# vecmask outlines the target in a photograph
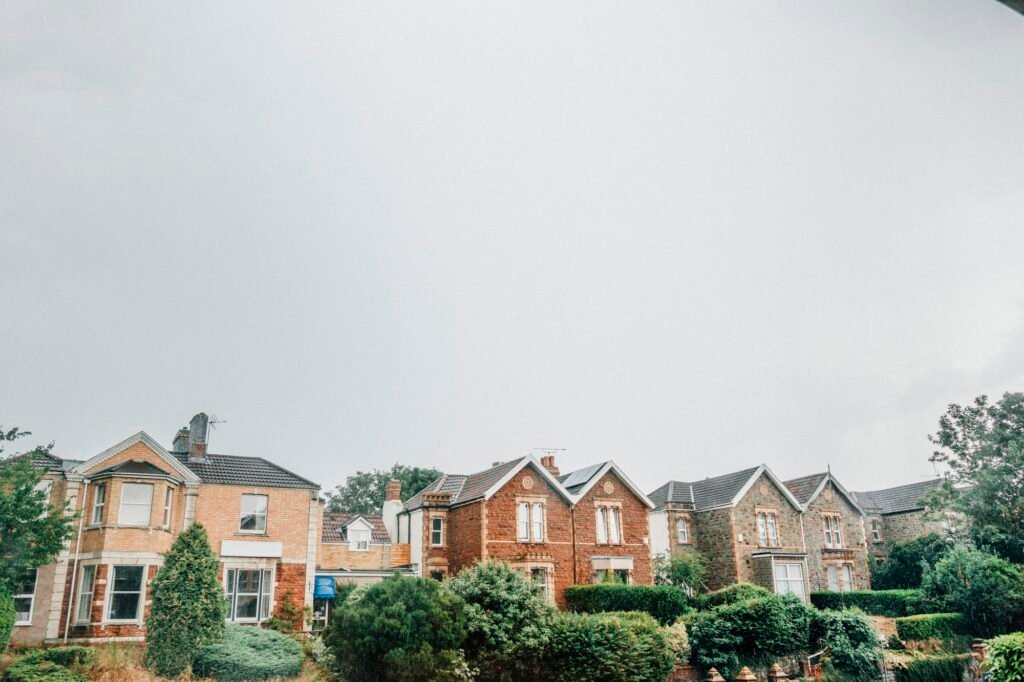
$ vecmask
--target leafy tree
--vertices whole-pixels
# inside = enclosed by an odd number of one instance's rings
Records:
[[[44,492],[35,488],[46,473],[32,466],[33,457],[48,455],[53,444],[37,447],[25,453],[0,460],[0,591],[11,592],[15,583],[29,570],[52,562],[73,532],[73,517],[64,513],[65,509],[50,506]],[[0,445],[31,434],[15,429],[6,430],[0,427]],[[4,452],[0,446],[0,456]]]
[[[435,580],[394,576],[364,590],[358,588],[342,603],[335,606],[325,640],[334,655],[343,678],[349,682],[421,682],[463,679],[465,666],[460,648],[467,634],[462,599],[441,587]]]
[[[16,612],[14,602],[12,596],[7,592],[5,588],[0,587],[0,654],[6,649],[14,624],[16,617]]]
[[[152,603],[151,613],[146,622],[147,634],[146,663],[158,674],[165,677],[176,677],[192,664],[195,656],[201,647],[218,642],[224,637],[226,608],[223,590],[218,580],[220,566],[218,557],[210,545],[207,533],[201,524],[195,523],[178,536],[167,555],[150,588]]]
[[[811,642],[815,649],[828,648],[829,653],[825,663],[827,670],[838,675],[832,676],[849,682],[873,682],[878,679],[881,661],[881,653],[877,634],[869,620],[862,614],[855,610],[832,611],[826,610],[815,613],[811,625]]]
[[[691,595],[704,591],[706,587],[707,564],[703,556],[695,550],[689,550],[682,553],[669,557],[661,555],[655,558],[654,566],[655,584],[673,584]]]
[[[932,507],[953,509],[964,513],[970,522],[969,533],[978,547],[990,547],[1002,556],[1019,563],[1024,562],[1024,535],[1018,531],[1024,526],[1024,477],[1019,475],[1024,468],[1024,393],[1005,393],[998,402],[990,404],[986,395],[978,396],[972,404],[963,406],[952,403],[939,421],[939,430],[928,439],[938,448],[932,455],[932,461],[944,463],[949,467],[948,484],[931,496],[929,502]]]
[[[931,533],[906,542],[892,544],[887,560],[877,561],[871,555],[871,585],[874,590],[903,589],[911,589],[920,587],[923,575],[924,566],[933,567],[953,547],[952,543],[935,533]]]
[[[482,680],[534,680],[543,675],[536,665],[549,642],[555,610],[538,585],[525,579],[504,562],[483,562],[461,572],[444,583],[444,588],[464,601],[468,635],[464,646],[469,663],[479,668]]]
[[[958,612],[965,615],[974,636],[989,636],[1024,627],[1024,575],[1018,567],[998,557],[982,551],[959,547],[952,550],[932,568],[925,571],[922,587],[923,598],[927,606],[936,611]]]
[[[388,470],[359,471],[346,479],[345,483],[337,486],[333,492],[327,493],[328,501],[326,510],[334,512],[346,512],[370,514],[380,512],[385,498],[386,487],[389,480],[396,479],[401,482],[401,499],[405,501],[442,475],[441,471],[431,468],[412,467],[396,463]]]

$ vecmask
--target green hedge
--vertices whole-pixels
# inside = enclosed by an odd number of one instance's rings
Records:
[[[1024,631],[993,638],[989,643],[990,645],[989,656],[992,679],[998,682],[1024,682]]]
[[[664,631],[651,616],[639,612],[619,613],[608,612],[594,615],[582,614],[562,614],[553,621],[551,640],[544,653],[543,668],[545,682],[663,682],[674,667],[674,656]]]
[[[894,671],[896,682],[962,682],[964,672],[972,658],[972,654],[945,654],[939,655],[923,656],[899,663],[894,666]]]
[[[636,585],[596,584],[572,586],[565,589],[566,602],[570,610],[575,612],[590,613],[637,611],[648,613],[661,624],[666,625],[674,623],[678,617],[692,611],[686,596],[679,588],[669,585]]]
[[[718,590],[700,595],[694,598],[694,605],[698,610],[702,611],[721,606],[768,595],[770,591],[760,586],[749,583],[737,583]]]
[[[89,647],[77,645],[70,645],[34,650],[26,653],[24,660],[35,662],[48,661],[66,667],[76,665],[88,667],[96,661],[96,650]]]
[[[969,634],[966,619],[961,613],[940,613],[938,614],[924,614],[897,618],[895,622],[898,635],[901,640],[908,641],[921,641],[929,639],[949,640],[956,636]]]
[[[237,682],[272,679],[278,677],[293,677],[300,674],[304,657],[302,647],[293,639],[279,632],[235,625],[228,625],[225,630],[224,639],[218,643],[202,647],[195,656],[194,671],[199,677],[211,677],[222,682]]]
[[[852,608],[859,608],[866,613],[872,615],[892,617],[901,617],[915,614],[921,610],[921,594],[919,590],[901,590],[858,591],[844,592],[812,592],[811,601],[816,608],[838,610]]]
[[[2,588],[0,588],[0,654],[6,649],[13,627],[16,617],[16,613],[13,598]]]
[[[16,661],[5,670],[2,677],[2,682],[88,682],[87,678],[72,672],[67,668],[51,661],[41,660],[28,657]]]

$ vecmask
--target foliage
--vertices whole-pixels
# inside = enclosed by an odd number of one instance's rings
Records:
[[[1018,567],[1002,559],[982,551],[956,548],[937,563],[934,569],[925,571],[922,592],[925,603],[936,611],[957,612],[964,614],[972,635],[987,636],[1008,632],[1024,625],[1024,575]]]
[[[347,477],[346,482],[337,486],[334,491],[326,493],[328,500],[326,509],[331,512],[372,513],[380,513],[385,497],[386,487],[389,480],[394,479],[401,481],[401,500],[405,501],[441,476],[442,472],[433,468],[412,467],[396,463],[389,470],[358,471],[354,475]]]
[[[339,670],[348,682],[368,682],[382,680],[407,682],[433,680],[457,679],[455,670],[465,667],[460,648],[467,633],[462,599],[441,587],[435,580],[394,576],[368,588],[354,590],[345,601],[335,606],[325,639],[337,661]]]
[[[64,513],[65,509],[50,506],[45,493],[34,488],[46,473],[32,466],[32,457],[48,454],[53,444],[38,447],[20,455],[0,460],[0,586],[11,590],[26,571],[52,562],[72,533],[73,517]],[[13,429],[5,430],[0,426],[0,444],[30,434]]]
[[[231,624],[226,626],[223,639],[216,643],[205,645],[195,654],[194,669],[197,675],[210,677],[223,682],[229,682],[273,679],[279,677],[294,677],[300,674],[304,658],[301,646],[293,639],[279,632],[252,627],[246,627]]]
[[[542,675],[536,664],[549,641],[555,610],[538,585],[528,580],[503,562],[483,562],[461,572],[446,581],[442,587],[463,600],[467,632],[464,649],[468,662],[479,669],[481,678],[491,680],[530,680]]]
[[[919,588],[923,577],[923,564],[932,567],[951,549],[952,544],[935,533],[931,533],[906,542],[892,544],[887,558],[883,561],[878,561],[871,555],[871,585],[876,590],[905,589]]]
[[[993,638],[989,643],[990,670],[992,682],[1024,682],[1024,631]]]
[[[91,666],[96,660],[96,650],[90,647],[77,645],[68,645],[36,650],[26,654],[25,658],[34,661],[48,661],[65,667],[80,666]]]
[[[337,663],[332,653],[324,641],[322,635],[312,638],[307,654],[317,665],[326,670],[333,673],[337,672]]]
[[[201,524],[195,523],[178,535],[149,589],[152,605],[150,614],[146,621],[146,664],[161,676],[172,677],[181,673],[191,664],[196,653],[203,646],[217,642],[224,636],[226,611],[223,589],[218,580],[220,565],[218,557],[210,545],[207,533]]]
[[[645,585],[597,584],[572,586],[565,589],[565,596],[569,609],[576,612],[594,613],[618,611],[641,611],[649,614],[662,624],[674,623],[679,617],[692,611],[685,594],[677,587],[670,585]]]
[[[7,647],[16,617],[15,605],[12,596],[0,585],[0,653],[2,653]]]
[[[311,619],[312,611],[307,607],[298,606],[300,602],[292,590],[288,589],[282,595],[276,612],[266,623],[266,627],[285,634],[291,634],[302,629],[307,621]]]
[[[849,682],[871,682],[877,679],[881,657],[877,633],[867,618],[859,612],[851,610],[841,611],[825,611],[815,612],[811,625],[811,643],[823,648],[827,647],[830,652],[826,662],[826,669],[833,673],[838,673],[838,677]]]
[[[896,651],[905,650],[905,644],[897,634],[890,634],[886,639],[885,648]]]
[[[712,592],[696,596],[693,603],[699,611],[707,610],[718,606],[730,604],[772,594],[768,589],[749,583],[736,583]]]
[[[908,641],[921,641],[932,639],[947,641],[958,635],[969,634],[965,617],[959,613],[940,613],[936,614],[923,614],[899,618],[895,620],[898,635],[901,640]]]
[[[686,625],[683,619],[679,617],[674,624],[662,628],[670,649],[673,653],[676,663],[681,664],[688,663],[691,655],[691,649]]]
[[[28,658],[23,658],[12,663],[4,672],[2,678],[2,682],[88,682],[87,678],[73,672],[67,668],[51,661]]]
[[[803,654],[807,651],[810,639],[810,625],[815,612],[794,595],[768,594],[744,601],[723,605],[698,613],[689,621],[689,636],[695,662],[704,668],[715,667],[726,677],[735,676],[740,663],[757,666],[770,665],[776,658]]]
[[[931,496],[930,505],[934,508],[950,508],[964,513],[970,522],[969,532],[978,547],[989,547],[1005,558],[1018,563],[1024,562],[1024,536],[1018,530],[1024,526],[1024,479],[1019,473],[1024,467],[1024,393],[1005,393],[998,402],[990,404],[986,395],[978,396],[972,405],[951,404],[945,414],[940,417],[938,433],[928,437],[937,448],[931,459],[948,465],[948,484]]]
[[[901,617],[920,612],[922,607],[920,590],[902,589],[900,590],[871,590],[844,592],[815,592],[811,594],[811,602],[816,608],[838,610],[852,608],[858,608],[870,615],[893,617]]]
[[[553,624],[553,633],[543,661],[544,679],[551,682],[663,682],[673,666],[674,657],[663,630],[651,616],[639,612],[589,614],[564,614],[557,617]]]
[[[896,682],[962,682],[964,672],[972,658],[971,654],[940,654],[936,655],[920,656],[897,662],[893,666]]]
[[[673,585],[681,589],[688,594],[698,593],[706,589],[707,563],[703,556],[695,550],[690,549],[679,554],[668,557],[661,555],[655,558],[653,567],[655,584],[664,584]]]

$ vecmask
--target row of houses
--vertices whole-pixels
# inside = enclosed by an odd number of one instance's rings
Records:
[[[611,580],[640,584],[652,583],[654,557],[696,550],[708,560],[711,588],[743,580],[803,596],[816,589],[846,590],[869,587],[868,552],[884,559],[889,544],[937,529],[919,501],[936,481],[873,492],[848,492],[829,472],[783,482],[765,465],[693,482],[671,481],[647,495],[611,460],[562,474],[552,456],[525,456],[469,474],[445,474],[404,501],[399,482],[390,482],[380,515],[326,512],[319,485],[262,458],[207,453],[208,417],[201,413],[177,433],[169,450],[142,431],[89,459],[73,460],[38,454],[32,464],[45,472],[41,484],[54,507],[76,515],[74,535],[54,563],[30,572],[15,590],[17,621],[12,640],[17,644],[142,638],[149,605],[147,590],[177,534],[195,522],[203,524],[220,559],[230,622],[256,624],[286,610],[295,613],[312,606],[315,627],[327,623],[337,584],[375,582],[395,573],[441,579],[481,560],[502,559],[538,583],[556,604],[563,605],[566,586]]]

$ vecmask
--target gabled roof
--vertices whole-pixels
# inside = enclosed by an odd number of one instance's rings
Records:
[[[498,463],[486,470],[468,475],[444,474],[407,500],[404,508],[409,511],[422,507],[424,493],[451,492],[450,507],[479,500],[487,500],[524,467],[531,466],[558,492],[571,504],[575,501],[572,494],[567,491],[557,479],[530,454],[507,462]]]
[[[559,480],[562,484],[574,497],[576,502],[586,495],[600,479],[610,472],[614,473],[624,485],[632,491],[644,504],[653,509],[655,505],[625,474],[611,459],[561,476]]]
[[[59,472],[63,470],[64,461],[60,458],[48,452],[40,450],[35,450],[10,457],[9,459],[0,461],[0,464],[7,463],[11,463],[25,459],[29,460],[32,467],[36,469],[48,472],[53,471]]]
[[[127,460],[119,463],[113,466],[94,473],[90,474],[90,478],[94,479],[109,476],[121,475],[126,476],[149,477],[157,477],[167,479],[171,479],[180,482],[181,479],[147,461],[133,460]]]
[[[219,454],[206,454],[202,461],[189,461],[188,452],[173,452],[173,457],[204,483],[266,487],[320,489],[319,485],[262,458]]]
[[[664,509],[667,503],[680,503],[693,510],[700,511],[734,506],[742,499],[762,474],[767,475],[796,509],[802,511],[802,505],[766,464],[731,473],[692,482],[670,481],[650,494],[650,498],[657,509]]]
[[[931,479],[925,481],[879,490],[864,492],[853,492],[852,495],[865,510],[871,513],[890,514],[911,511],[921,510],[925,508],[922,499],[930,492],[944,483],[943,479]]]
[[[321,540],[326,543],[348,543],[347,530],[348,526],[360,518],[371,527],[371,542],[377,544],[386,544],[391,542],[381,515],[359,514],[347,512],[324,512],[322,525]]]
[[[863,514],[864,510],[853,495],[842,486],[829,471],[785,481],[785,485],[801,504],[805,507],[820,495],[829,482],[858,511]]]
[[[88,471],[135,444],[140,443],[145,445],[163,460],[186,482],[199,482],[199,477],[166,450],[150,436],[141,431],[99,454],[87,460],[76,465],[71,471],[85,476]]]

